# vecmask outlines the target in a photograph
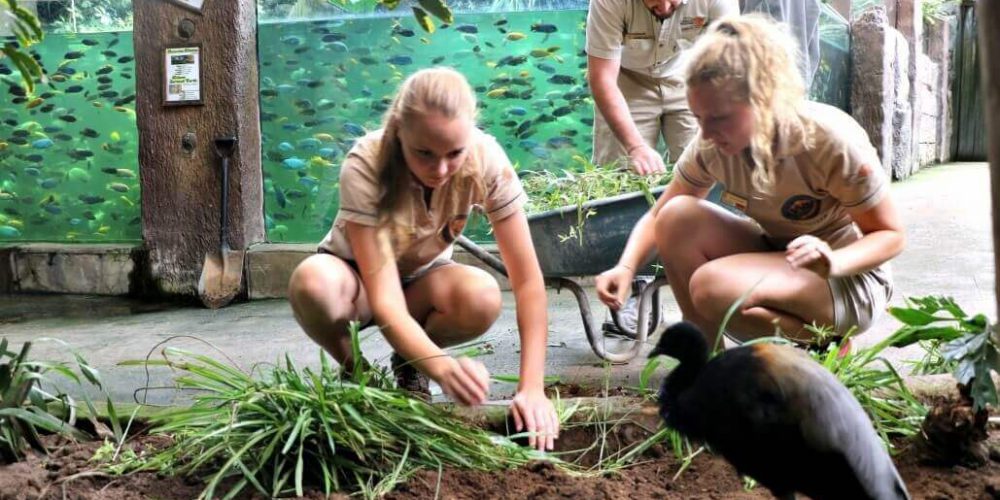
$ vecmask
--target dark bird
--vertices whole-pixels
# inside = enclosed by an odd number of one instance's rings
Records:
[[[707,341],[698,328],[686,321],[668,327],[649,356],[666,355],[679,360],[679,366],[666,377],[659,394],[660,413],[667,425],[694,441],[703,442],[730,462],[740,474],[750,476],[779,498],[794,499],[796,491],[815,499],[910,499],[905,486],[865,412],[855,398],[829,371],[800,351],[788,346],[764,343],[730,349],[709,360]]]

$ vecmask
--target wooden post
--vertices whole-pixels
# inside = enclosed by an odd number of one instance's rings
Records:
[[[1000,217],[997,212],[1000,208],[1000,59],[1000,6],[996,0],[978,0],[975,6],[980,24],[978,32],[980,49],[980,61],[985,101],[988,150],[988,158],[990,162],[994,245],[995,296],[997,304],[997,318],[1000,318],[1000,251]]]
[[[220,251],[221,162],[213,147],[216,137],[237,135],[239,141],[229,164],[228,241],[233,250],[245,250],[250,244],[264,241],[262,174],[261,170],[256,5],[255,0],[207,0],[201,12],[193,12],[176,3],[162,0],[134,0],[134,28],[137,99],[136,105],[142,197],[143,238],[147,255],[148,288],[142,292],[195,297],[206,253]],[[168,46],[201,46],[201,97],[204,105],[164,106],[164,51]]]

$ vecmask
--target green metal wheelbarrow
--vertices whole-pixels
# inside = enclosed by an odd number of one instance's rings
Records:
[[[588,202],[582,206],[583,213],[593,212],[585,221],[583,231],[575,233],[577,237],[564,241],[558,236],[577,226],[579,206],[569,206],[527,216],[533,243],[547,287],[570,290],[577,300],[587,338],[594,352],[602,359],[616,363],[626,363],[634,358],[648,338],[650,331],[660,324],[660,288],[667,283],[666,277],[660,277],[645,285],[638,291],[640,297],[636,327],[634,331],[624,328],[615,311],[611,311],[612,319],[623,335],[632,341],[623,352],[611,352],[606,347],[600,323],[593,316],[587,294],[577,279],[598,274],[613,267],[617,262],[625,246],[631,231],[642,215],[649,211],[650,205],[643,193],[635,192]],[[506,277],[506,268],[501,260],[486,251],[464,236],[459,236],[457,244],[481,261]],[[650,266],[636,274],[655,275],[655,270]],[[653,189],[653,196],[658,197],[664,188]]]

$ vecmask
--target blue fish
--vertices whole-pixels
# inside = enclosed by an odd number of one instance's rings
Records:
[[[340,53],[346,53],[349,49],[347,45],[342,42],[338,41],[330,44],[334,51]]]
[[[537,68],[542,71],[549,74],[553,74],[556,72],[556,68],[549,64],[544,63],[540,63],[536,65]]]
[[[319,148],[318,152],[321,157],[325,159],[329,159],[337,155],[338,151],[335,149],[329,147]]]
[[[574,145],[572,139],[562,136],[556,136],[548,139],[547,143],[549,147],[558,149],[560,148],[572,146]]]
[[[67,222],[72,226],[76,226],[82,223],[82,219],[78,218],[72,218]]]
[[[297,88],[293,85],[289,84],[281,84],[276,87],[280,94],[281,93],[285,93],[290,92],[295,90]]]
[[[291,46],[296,46],[302,43],[301,39],[296,36],[292,35],[288,35],[280,39],[281,42]]]
[[[408,65],[413,63],[413,59],[409,56],[405,55],[396,55],[386,59],[386,62],[390,63],[390,64],[402,66],[403,65]]]
[[[282,164],[286,169],[291,170],[299,170],[303,168],[307,165],[306,161],[296,157],[292,157],[284,160]]]
[[[297,144],[298,147],[305,150],[312,150],[318,148],[322,143],[318,139],[314,138],[306,138],[298,141]]]
[[[282,124],[282,130],[294,131],[298,130],[302,127],[300,124],[296,123],[286,123]]]
[[[10,238],[19,237],[22,233],[16,228],[11,226],[5,225],[0,225],[0,237],[5,237]]]
[[[290,143],[286,142],[281,142],[278,146],[278,150],[282,152],[289,152],[293,150],[294,148]]]
[[[343,123],[343,129],[349,134],[353,136],[361,136],[366,133],[364,129],[360,126],[356,124],[349,122]]]
[[[46,149],[50,147],[54,144],[52,140],[47,138],[42,138],[32,142],[32,147],[36,149]]]
[[[469,34],[474,34],[478,33],[478,28],[474,25],[467,24],[463,24],[456,27],[456,31]]]
[[[57,187],[59,184],[59,180],[55,178],[48,178],[39,182],[39,186],[44,189],[51,189]]]
[[[313,188],[317,186],[319,182],[317,178],[312,176],[306,175],[298,179],[298,183],[308,188]]]
[[[24,169],[24,173],[28,175],[33,177],[37,177],[41,175],[41,171],[37,168],[33,167],[28,167]]]
[[[535,147],[530,150],[531,154],[540,159],[550,159],[550,154],[548,150],[542,147]]]

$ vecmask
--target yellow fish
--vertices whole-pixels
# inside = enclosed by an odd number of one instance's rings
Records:
[[[101,226],[97,229],[97,233],[102,235],[106,235],[111,229],[111,227],[106,225],[102,226]]]
[[[511,41],[517,41],[525,39],[528,36],[523,33],[519,32],[511,32],[506,35],[506,40]]]
[[[487,97],[494,98],[502,97],[508,93],[509,89],[506,87],[501,87],[496,89],[491,90],[486,93]]]
[[[119,142],[121,139],[120,133],[116,131],[112,131],[109,136],[112,142]]]
[[[309,161],[310,166],[315,167],[328,167],[333,165],[333,163],[326,160],[319,156],[313,156]]]
[[[335,139],[331,134],[327,133],[318,133],[313,135],[313,137],[318,140],[322,142],[333,142],[336,140]]]

